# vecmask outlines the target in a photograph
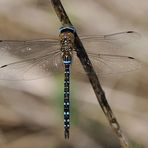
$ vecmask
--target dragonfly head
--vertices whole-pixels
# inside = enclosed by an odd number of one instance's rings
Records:
[[[72,26],[70,26],[64,27],[63,26],[59,28],[59,31],[60,33],[67,32],[75,33],[76,31],[74,27]]]

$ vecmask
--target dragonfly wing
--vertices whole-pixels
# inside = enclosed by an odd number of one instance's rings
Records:
[[[93,54],[89,54],[90,58],[90,60],[91,60],[95,70],[98,75],[105,76],[107,74],[113,74],[129,72],[137,69],[141,67],[141,65],[139,61],[132,57],[126,56],[116,55],[100,54],[97,55]]]
[[[131,43],[136,40],[139,39],[140,35],[136,32],[132,31],[128,31],[126,32],[121,32],[112,34],[104,35],[99,35],[85,36],[81,37],[81,39],[85,47],[88,51],[89,52],[91,52],[98,53],[98,49],[99,47],[99,52],[108,53],[114,53],[121,54],[123,51],[123,54],[126,50],[125,49],[123,50],[128,43]],[[91,50],[94,49],[93,51]]]
[[[12,56],[10,57],[18,57],[22,59],[28,59],[34,57],[45,55],[49,53],[53,52],[59,48],[58,40],[51,39],[47,40],[48,39],[44,40],[29,40],[23,41],[7,40],[0,40],[0,56],[1,60],[4,56],[4,58]]]
[[[139,39],[140,38],[140,34],[134,31],[127,31],[123,32],[120,32],[111,34],[103,35],[97,35],[81,36],[80,39],[84,42],[99,42],[103,41],[110,42],[114,42],[118,43],[116,42],[130,43],[132,40],[135,41],[135,39]]]
[[[88,53],[88,55],[96,72],[98,76],[103,76],[111,74],[123,73],[132,71],[137,69],[141,67],[141,66],[140,62],[132,57],[117,55],[102,54],[98,54]],[[82,67],[83,66],[78,66],[78,62],[80,65],[80,63],[77,57],[75,59],[76,66],[79,68],[75,69],[79,73],[85,73]]]
[[[0,79],[3,80],[30,80],[35,79],[42,78],[46,76],[50,76],[48,75],[52,73],[50,72],[58,72],[61,70],[62,70],[61,56],[60,49],[59,51],[46,55],[35,58],[28,59],[11,63],[10,64],[2,65],[0,68]]]

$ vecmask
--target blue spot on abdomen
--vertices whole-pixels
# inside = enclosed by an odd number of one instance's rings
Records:
[[[71,64],[71,61],[63,61],[64,64]]]

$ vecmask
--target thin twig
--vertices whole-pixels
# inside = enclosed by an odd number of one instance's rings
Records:
[[[92,86],[95,93],[98,101],[101,107],[109,122],[112,128],[118,137],[122,146],[125,148],[129,148],[128,143],[125,138],[120,128],[119,124],[116,119],[108,103],[104,92],[101,86],[97,76],[90,61],[82,43],[77,34],[76,32],[75,35],[75,46],[77,50],[77,55],[79,59],[80,60]],[[55,10],[57,15],[61,22],[63,26],[73,26],[66,13],[60,1],[61,0],[51,0],[53,6]]]

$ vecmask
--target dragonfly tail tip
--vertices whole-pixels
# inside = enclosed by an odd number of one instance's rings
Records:
[[[69,139],[69,131],[67,130],[64,131],[65,139]]]

